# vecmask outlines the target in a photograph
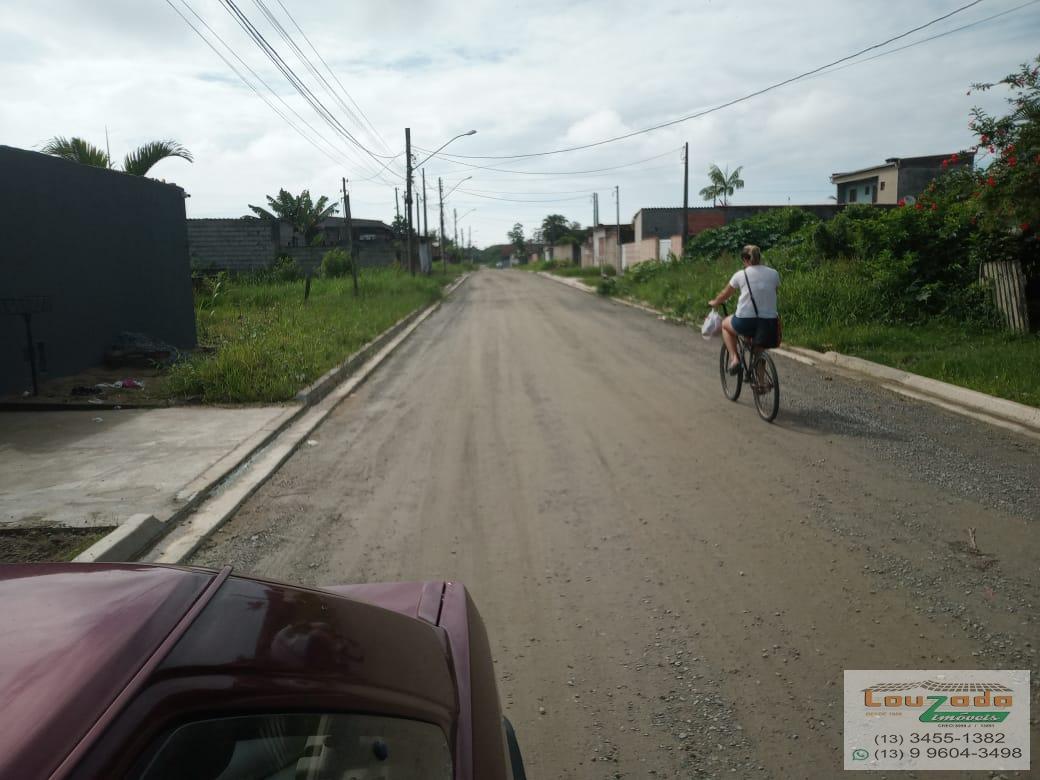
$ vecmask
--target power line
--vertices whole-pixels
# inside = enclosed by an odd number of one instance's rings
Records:
[[[666,152],[645,159],[610,167],[580,171],[528,171],[504,169],[467,163],[453,159],[447,161],[469,168],[515,174],[550,176],[562,176],[579,175],[611,171],[636,165],[668,156],[676,153],[679,149],[673,149]],[[419,150],[425,152],[427,150]]]
[[[507,155],[441,155],[447,159],[482,159],[486,160],[501,159],[509,160],[554,155],[596,147],[633,137],[711,114],[798,81],[901,39],[973,7],[985,0],[973,0],[973,1],[932,20],[897,35],[821,66],[726,102],[711,108],[621,135],[587,144],[541,152]]]
[[[533,200],[525,199],[514,199],[481,194],[477,192],[460,189],[459,192],[486,199],[516,203],[551,203],[569,201],[586,200],[592,192],[587,192],[583,195],[577,196]]]
[[[386,151],[390,151],[389,147],[378,130],[371,122],[365,113],[351,95],[322,56],[315,47],[306,34],[289,11],[282,2],[282,0],[275,0],[289,19],[296,28],[312,50],[325,67],[328,72],[339,86],[343,93],[350,101],[361,115],[383,147]]]
[[[332,99],[345,111],[347,115],[361,131],[367,132],[365,126],[355,112],[342,99],[324,76],[306,55],[289,32],[284,27],[262,0],[254,0],[254,3],[282,39],[293,51],[298,59],[315,79],[321,84]],[[390,162],[393,162],[394,157],[389,157]]]
[[[1040,2],[1040,0],[1028,0],[1030,1],[1004,11],[943,32],[872,56],[856,62],[851,62],[816,75],[808,79],[824,76],[887,56],[973,27],[1009,14]]]
[[[330,159],[335,164],[344,164],[344,159],[337,159],[334,155],[337,151],[327,140],[286,104],[289,109],[320,138],[329,145],[332,151],[322,148],[313,139],[297,126],[284,114],[239,71],[205,36],[170,0],[165,1],[182,19],[225,64],[238,76],[241,81],[259,97],[287,124],[298,133],[316,149]],[[253,75],[257,75],[220,37],[213,33]],[[212,28],[202,20],[185,0],[180,1],[212,32]],[[260,79],[262,83],[270,89],[268,85]]]
[[[261,50],[282,73],[297,92],[333,130],[355,145],[378,162],[380,157],[385,158],[389,156],[374,153],[358,140],[315,95],[240,9],[234,0],[220,0],[225,9]]]

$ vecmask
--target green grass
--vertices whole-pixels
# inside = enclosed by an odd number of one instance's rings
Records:
[[[1017,335],[1001,332],[968,330],[949,323],[936,322],[921,326],[859,326],[818,328],[805,332],[796,329],[792,337],[793,343],[822,351],[833,350],[1028,405],[1040,407],[1040,337],[1033,335]]]
[[[1016,335],[980,324],[965,324],[937,317],[922,323],[892,321],[891,309],[885,304],[885,291],[854,273],[851,264],[836,262],[824,270],[814,269],[784,274],[780,297],[785,343],[821,350],[837,351],[1025,404],[1040,407],[1040,334]],[[714,263],[680,263],[657,269],[641,278],[634,270],[618,278],[617,294],[637,299],[682,319],[699,324],[708,310],[707,302],[723,288],[738,264],[724,258]]]
[[[360,297],[353,297],[351,277],[312,280],[309,300],[303,302],[303,281],[263,283],[233,279],[222,284],[215,296],[210,292],[196,294],[196,309],[201,352],[172,368],[165,389],[170,398],[196,397],[207,403],[247,403],[284,401],[293,398],[297,392],[407,314],[440,298],[443,285],[465,269],[455,264],[444,275],[439,266],[429,278],[389,269],[364,269],[360,279]]]

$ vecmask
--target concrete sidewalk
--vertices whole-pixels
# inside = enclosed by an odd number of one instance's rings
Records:
[[[39,412],[10,412],[0,414],[0,529],[37,526],[118,526],[136,513],[149,513],[161,518],[169,517],[191,499],[195,485],[234,462],[236,454],[280,425],[299,408],[295,405],[229,409],[206,407],[184,407],[164,409]]]

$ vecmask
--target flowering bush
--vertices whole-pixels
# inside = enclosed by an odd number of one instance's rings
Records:
[[[1001,85],[1006,86],[1012,94],[1007,98],[1012,110],[1003,117],[994,117],[977,107],[973,109],[971,127],[978,137],[978,149],[988,151],[993,157],[975,194],[978,203],[979,221],[985,228],[1034,234],[1040,215],[1040,55],[1032,64],[1024,63],[1019,70],[994,83],[979,83],[972,85],[972,90],[985,91]]]

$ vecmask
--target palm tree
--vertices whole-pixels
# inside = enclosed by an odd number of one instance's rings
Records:
[[[714,207],[720,192],[718,185],[713,183],[708,186],[701,189],[699,193],[704,200],[711,200]]]
[[[177,142],[172,140],[148,142],[124,157],[122,169],[125,173],[143,177],[158,162],[169,157],[179,157],[192,163],[193,157],[187,149]],[[78,137],[54,137],[47,142],[42,149],[43,153],[86,165],[109,169],[113,168],[112,161],[107,152]]]
[[[268,203],[268,209],[249,204],[249,208],[260,218],[284,221],[292,224],[295,230],[304,235],[306,244],[310,245],[320,231],[320,222],[337,212],[338,206],[336,202],[329,203],[327,196],[321,196],[315,204],[308,190],[304,190],[299,196],[294,196],[284,189],[280,189],[277,197],[266,196]]]
[[[714,205],[716,198],[722,198],[722,206],[728,206],[728,197],[733,195],[735,191],[744,188],[745,182],[740,177],[742,166],[737,167],[731,175],[727,167],[724,173],[717,165],[712,164],[709,169],[709,177],[712,183],[709,187],[702,189],[700,193],[705,200],[711,197]]]

